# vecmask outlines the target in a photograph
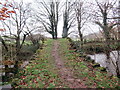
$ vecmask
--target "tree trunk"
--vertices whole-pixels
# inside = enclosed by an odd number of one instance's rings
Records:
[[[120,78],[120,51],[118,50],[117,49],[118,58],[117,56],[116,65],[116,73],[118,78]]]
[[[66,3],[66,5],[65,10],[63,16],[63,25],[64,23],[63,27],[62,38],[67,38],[68,34],[68,32],[70,28],[71,25],[69,25],[70,21],[72,18],[70,16],[70,4],[67,0]]]
[[[106,47],[105,51],[106,55],[106,68],[108,72],[108,74],[112,75],[110,68],[110,62],[111,64],[110,59],[110,52],[109,48],[110,48],[108,44],[108,41],[106,41],[105,49]]]
[[[57,39],[57,31],[55,34],[55,38],[53,39]]]
[[[68,31],[66,27],[63,27],[63,29],[62,38],[66,38],[68,35]]]
[[[7,81],[9,76],[9,72],[8,69],[9,69],[8,65],[5,65],[5,74],[6,80],[4,81]]]
[[[106,27],[104,34],[105,32],[105,40],[106,40],[105,44],[105,48],[106,60],[106,67],[107,71],[110,76],[114,74],[111,72],[111,68],[110,63],[111,65],[110,56],[110,37],[109,32]]]
[[[54,33],[52,34],[50,35],[52,35],[52,39],[55,39]]]
[[[118,40],[120,40],[120,25],[118,25]],[[118,16],[120,17],[120,0],[119,0],[118,5],[119,5],[118,8]],[[118,19],[118,23],[120,23],[120,19],[119,17]]]
[[[18,72],[18,61],[16,59],[14,67],[14,74],[17,74]]]
[[[57,22],[54,24],[56,24],[55,27],[55,39],[57,39]]]
[[[116,64],[117,62],[117,77],[120,78],[120,54],[119,47],[117,53],[118,51],[118,58]],[[120,25],[118,25],[118,37],[119,35],[118,40],[120,40]],[[120,16],[120,0],[119,1],[119,8],[118,12],[119,18]],[[120,23],[120,18],[118,19],[118,23]],[[118,41],[117,43],[119,43]]]
[[[16,39],[16,56],[14,68],[15,70],[15,75],[18,71],[18,62],[20,59],[20,36],[18,34],[18,37]]]
[[[111,73],[110,64],[111,64],[110,59],[110,36],[108,27],[107,18],[107,12],[104,12],[103,15],[103,20],[104,28],[103,28],[105,40],[106,42],[105,41],[105,46],[106,60],[106,68],[108,72],[109,75],[113,75],[112,71]]]
[[[80,42],[81,46],[80,48],[82,49],[83,45],[83,36],[81,30],[79,22],[78,24],[78,28],[79,36],[81,43]]]
[[[57,33],[58,20],[59,15],[58,8],[59,5],[57,1],[56,4],[56,10],[55,14],[56,12],[55,17],[55,39],[57,39],[57,35],[58,31]]]

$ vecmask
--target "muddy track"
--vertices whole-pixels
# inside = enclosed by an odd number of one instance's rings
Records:
[[[55,61],[56,67],[59,71],[58,71],[61,78],[64,82],[63,83],[70,88],[86,88],[86,87],[82,82],[80,79],[75,79],[73,75],[72,71],[64,66],[64,63],[61,57],[62,57],[59,53],[59,48],[60,44],[57,40],[55,41],[54,42],[52,51],[52,55]]]

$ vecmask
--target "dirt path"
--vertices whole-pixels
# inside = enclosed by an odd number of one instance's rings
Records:
[[[57,69],[58,67],[60,78],[61,76],[61,80],[62,78],[64,82],[62,82],[70,88],[86,88],[86,87],[82,82],[80,79],[75,79],[73,75],[72,71],[64,66],[64,63],[60,55],[58,49],[59,51],[59,44],[61,44],[57,41],[55,41],[53,47],[52,51],[52,55],[54,58],[56,65]]]

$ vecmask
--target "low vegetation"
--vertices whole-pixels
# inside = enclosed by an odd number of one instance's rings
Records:
[[[34,59],[30,61],[29,65],[26,66],[24,70],[19,70],[18,74],[15,77],[12,81],[12,86],[15,88],[62,88],[67,88],[68,86],[63,83],[63,81],[59,75],[59,71],[55,65],[54,59],[53,58],[51,54],[53,44],[54,40],[50,39],[48,39],[45,43],[43,47],[43,49],[38,49],[36,52]],[[119,89],[120,87],[119,79],[117,77],[113,76],[114,77],[109,77],[105,69],[105,68],[100,67],[100,65],[99,65],[88,58],[83,54],[77,53],[76,54],[75,49],[71,49],[70,44],[71,43],[67,40],[69,39],[59,39],[60,46],[59,49],[59,54],[64,57],[61,57],[63,60],[65,64],[65,67],[71,69],[76,79],[80,79],[88,88],[114,88]]]
[[[1,75],[0,77],[2,78],[2,83],[1,81],[0,85],[4,85],[10,83],[12,82],[10,81],[14,78],[15,72],[15,68],[14,68],[16,56],[16,50],[15,45],[14,43],[11,43],[7,44],[8,49],[8,53],[4,48],[3,46],[2,55],[2,59],[4,60],[0,61],[1,64],[0,65],[2,65],[6,67],[4,68],[0,68],[0,73],[5,73],[5,75]],[[41,45],[42,43],[34,45],[28,41],[28,42],[26,41],[21,49],[19,57],[20,61],[19,59],[18,64],[19,68],[21,68],[21,65],[24,64],[25,61],[28,61],[29,62],[34,54],[35,54],[36,50],[40,47],[41,47]]]
[[[37,54],[35,58],[35,60],[31,61],[31,63],[27,66],[26,66],[24,70],[21,71],[21,69],[19,72],[15,79],[14,78],[13,83],[12,85],[16,88],[54,88],[65,87],[62,85],[62,81],[59,78],[58,73],[57,75],[57,71],[55,67],[54,61],[51,55],[52,45],[52,44],[54,40],[50,40],[52,39],[48,40],[47,39],[47,43],[46,41],[42,50],[38,49],[40,50],[37,50]]]
[[[105,53],[105,43],[100,41],[86,41],[85,43],[84,41],[83,48],[84,52],[86,52],[88,54],[103,53]],[[116,42],[112,43],[111,41],[110,48],[111,51],[117,50],[120,50],[119,45],[120,47],[120,43],[114,43]],[[71,43],[72,45],[73,50],[74,49],[81,49],[79,48],[80,46],[80,41],[69,41],[73,43]],[[79,50],[79,51],[80,51],[81,50]]]
[[[71,68],[73,70],[74,74],[77,77],[75,78],[79,78],[85,83],[86,87],[87,85],[90,89],[91,87],[96,88],[120,88],[120,86],[119,79],[116,77],[115,76],[111,77],[108,76],[107,72],[100,71],[100,69],[98,68],[93,68],[93,63],[90,61],[88,61],[84,58],[78,53],[73,52],[76,50],[74,49],[68,49],[69,42],[68,41],[66,45],[66,40],[62,39],[64,40],[61,40],[62,45],[61,46],[61,51],[62,49],[61,53],[64,54],[65,61],[66,65],[67,68]]]

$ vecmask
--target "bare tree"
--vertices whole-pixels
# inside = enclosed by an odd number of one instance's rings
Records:
[[[36,21],[34,14],[32,17],[34,19],[32,19],[28,22],[26,26],[27,28],[27,32],[29,33],[27,39],[28,37],[30,41],[31,39],[32,44],[35,45],[39,45],[39,41],[41,40],[41,42],[43,38],[42,37],[41,33],[45,32],[44,31],[43,25],[42,27],[38,21],[37,23],[37,19]],[[35,32],[39,33],[39,37],[37,38],[36,39],[34,34]]]
[[[116,66],[111,59],[110,56],[110,51],[111,51],[110,47],[111,49],[110,44],[111,38],[110,34],[110,30],[113,29],[114,26],[118,24],[119,23],[114,22],[116,23],[113,23],[113,20],[108,19],[111,17],[111,11],[114,6],[116,2],[115,0],[114,2],[112,1],[110,2],[109,0],[102,2],[101,3],[96,0],[97,5],[99,9],[98,12],[95,12],[97,17],[97,19],[98,17],[100,21],[96,21],[95,23],[100,26],[103,31],[105,39],[105,51],[107,59],[106,61],[107,67],[106,65],[107,71],[111,74],[112,74],[111,69],[110,63],[111,64],[112,62],[115,66],[116,68],[116,72],[117,76],[120,75],[119,65],[116,61]],[[102,23],[101,21],[102,19]]]
[[[118,17],[117,20],[118,18],[118,23],[120,23],[120,4],[120,0],[118,2],[118,11],[117,9],[118,13]],[[120,41],[120,24],[118,26],[118,38]]]
[[[53,39],[57,39],[57,32],[58,34],[57,29],[59,17],[59,6],[60,2],[58,1],[54,1],[52,0],[48,3],[43,0],[42,2],[38,2],[39,6],[40,6],[36,16],[37,16],[38,21],[40,21],[44,27],[46,31],[50,34],[51,34]]]
[[[116,59],[117,70],[116,68],[117,75],[120,79],[120,49],[119,51],[120,48],[118,48],[117,52],[118,56],[117,61]],[[120,0],[118,2],[118,24],[119,22],[118,27],[118,40],[120,40]],[[119,46],[119,42],[117,42],[118,44]]]
[[[27,22],[27,21],[30,17],[30,4],[26,5],[25,6],[23,2],[17,3],[13,1],[12,3],[12,7],[11,8],[13,12],[16,12],[13,14],[9,14],[11,18],[5,21],[2,21],[3,24],[7,31],[8,30],[7,32],[9,32],[9,34],[8,38],[14,39],[15,41],[16,51],[16,55],[15,64],[14,66],[16,70],[16,74],[17,73],[18,67],[18,63],[20,59],[20,57],[19,59],[21,49],[24,43],[25,39],[28,34],[25,30],[25,26]],[[21,40],[21,36],[23,36],[22,42]]]
[[[83,35],[82,30],[85,25],[90,17],[90,15],[88,13],[88,9],[87,7],[87,11],[85,5],[86,2],[81,0],[76,0],[75,3],[74,7],[75,11],[75,13],[76,17],[75,15],[77,22],[77,27],[79,35],[79,36],[81,43],[81,48],[83,44]]]
[[[75,20],[74,11],[73,13],[74,8],[73,10],[73,5],[74,3],[67,0],[66,0],[65,5],[65,9],[63,13],[63,28],[62,37],[65,38],[70,34],[68,32],[70,28],[74,26],[73,23],[74,25]]]

